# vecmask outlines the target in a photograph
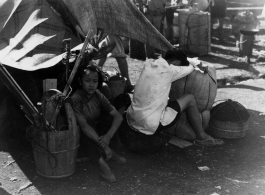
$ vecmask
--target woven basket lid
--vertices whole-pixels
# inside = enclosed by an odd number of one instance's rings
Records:
[[[228,100],[217,105],[212,108],[210,112],[211,112],[211,118],[221,121],[240,122],[246,122],[249,118],[250,117],[249,113],[245,107],[239,103],[235,101],[228,99]]]

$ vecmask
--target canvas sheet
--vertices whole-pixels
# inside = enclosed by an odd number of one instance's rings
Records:
[[[11,66],[19,69],[31,71],[52,66],[58,63],[62,58],[64,51],[64,44],[62,41],[67,38],[72,38],[71,45],[73,47],[81,43],[71,30],[66,26],[60,17],[53,11],[48,3],[44,0],[22,0],[13,13],[9,18],[5,17],[1,17],[0,21],[7,19],[4,23],[6,23],[0,34],[0,62],[5,65]],[[2,7],[0,7],[0,13],[1,11]],[[9,0],[4,1],[9,2]]]
[[[159,33],[130,0],[50,0],[2,0],[0,4],[0,57],[0,62],[6,65],[21,69],[30,71],[49,67],[58,63],[62,58],[64,48],[63,39],[71,38],[71,49],[82,42],[78,34],[84,37],[88,31],[92,31],[91,36],[95,34],[98,28],[103,29],[106,33],[114,34],[130,38],[144,43],[148,43],[164,52],[173,47],[165,38],[164,36]],[[6,7],[8,7],[5,12],[1,12]]]
[[[169,49],[173,47],[166,39],[149,21],[137,8],[130,0],[74,0],[76,1],[68,0],[62,0],[66,4],[70,11],[79,23],[83,32],[83,34],[89,30],[87,29],[93,29],[100,28],[109,33],[114,34],[133,39],[137,40],[144,43],[148,43],[153,46],[163,51],[167,51]]]
[[[14,12],[22,0],[11,0],[5,1],[7,0],[3,1],[5,0],[1,1],[0,2],[0,16],[1,20],[0,21],[0,33],[5,26],[7,22]]]

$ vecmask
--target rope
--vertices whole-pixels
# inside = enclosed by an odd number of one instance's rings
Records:
[[[210,96],[211,86],[209,81],[208,85],[209,83],[208,92],[208,97],[206,106],[205,110],[208,106],[210,101]]]
[[[69,85],[70,91],[69,92],[64,99],[64,101],[69,98],[70,95],[72,91],[72,87],[70,86]]]
[[[54,169],[55,168],[56,168],[58,163],[57,160],[56,156],[53,154],[47,149],[42,146],[37,142],[36,142],[34,138],[36,137],[40,129],[37,129],[32,126],[30,127],[32,128],[28,128],[26,131],[26,136],[29,141],[36,144],[37,145],[45,151],[47,152],[48,156],[48,160],[50,168]],[[48,136],[46,131],[44,131],[46,135],[46,141],[47,141],[46,143],[48,148]],[[54,167],[51,162],[51,158],[53,158],[55,163],[54,162]],[[32,135],[32,138],[29,137],[29,135]],[[32,134],[32,130],[34,129],[34,131]]]

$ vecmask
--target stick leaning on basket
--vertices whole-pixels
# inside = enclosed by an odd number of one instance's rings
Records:
[[[91,37],[92,31],[88,31],[88,33],[87,34],[81,50],[79,55],[78,56],[72,71],[70,75],[63,92],[61,95],[62,96],[66,98],[61,98],[61,99],[58,103],[50,120],[50,126],[56,127],[56,120],[63,103],[63,100],[67,98],[69,90],[74,78],[79,67],[81,61],[90,39],[89,38]]]

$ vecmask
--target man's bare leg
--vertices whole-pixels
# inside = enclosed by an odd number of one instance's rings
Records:
[[[107,56],[100,58],[98,62],[98,66],[102,69],[104,65],[105,61],[106,63],[107,57]]]
[[[202,123],[199,111],[198,110],[197,105],[195,101],[194,96],[190,94],[186,94],[184,95],[178,99],[177,100],[178,104],[179,103],[182,113],[184,110],[186,113],[186,117],[190,125],[194,131],[198,140],[203,140],[208,138],[208,136],[204,131],[203,126],[202,128]]]
[[[118,64],[118,66],[122,76],[126,78],[127,80],[126,79],[126,84],[127,86],[131,86],[132,85],[129,77],[128,68],[128,64],[126,58],[121,57],[117,57],[116,60]]]

